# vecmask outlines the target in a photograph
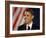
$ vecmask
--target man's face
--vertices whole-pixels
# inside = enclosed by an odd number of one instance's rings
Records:
[[[25,23],[27,24],[31,22],[33,18],[32,19],[33,14],[32,16],[31,11],[30,13],[27,11],[25,11],[24,16]]]

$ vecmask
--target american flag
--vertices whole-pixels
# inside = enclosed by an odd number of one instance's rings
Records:
[[[23,14],[26,9],[27,8],[17,7],[13,7],[13,19],[12,17],[13,21],[12,19],[13,23],[13,29],[16,30],[17,30],[17,29],[19,25],[24,23]]]

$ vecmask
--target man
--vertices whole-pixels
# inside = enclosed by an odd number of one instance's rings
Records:
[[[18,27],[18,30],[38,30],[39,28],[39,26],[38,26],[33,23],[34,15],[32,9],[28,8],[30,9],[25,10],[24,16],[25,24],[22,25]]]

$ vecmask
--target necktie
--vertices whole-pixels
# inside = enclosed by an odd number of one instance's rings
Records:
[[[28,30],[30,30],[30,27],[28,25]]]

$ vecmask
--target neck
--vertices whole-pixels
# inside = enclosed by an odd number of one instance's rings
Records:
[[[28,25],[32,23],[32,21],[28,23]]]

